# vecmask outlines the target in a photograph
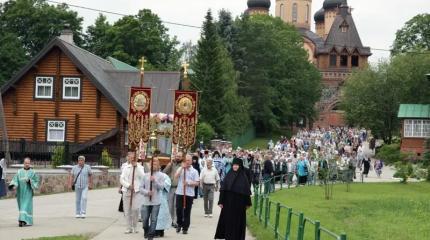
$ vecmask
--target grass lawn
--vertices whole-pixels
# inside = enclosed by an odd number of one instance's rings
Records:
[[[69,235],[71,236],[65,236],[49,237],[45,237],[34,239],[32,240],[88,240],[89,238],[85,236]]]
[[[346,192],[346,185],[341,184],[334,186],[333,200],[324,200],[324,188],[319,186],[298,188],[279,191],[271,195],[271,201],[276,201],[293,208],[295,212],[302,211],[308,218],[320,221],[322,226],[337,234],[346,233],[348,240],[417,240],[430,239],[430,183],[411,183],[407,184],[393,183],[375,183],[373,184],[352,184],[350,192]],[[264,229],[263,224],[258,221],[251,208],[248,212],[248,222],[251,232],[260,240],[274,239],[273,230]],[[281,210],[280,227],[281,233],[285,235],[286,217],[286,210]],[[313,239],[313,225],[306,223],[305,232],[305,239]],[[292,239],[296,239],[297,233],[298,218],[293,215],[292,228]],[[271,207],[270,222],[274,226],[275,212],[275,207]],[[322,233],[322,239],[333,239]]]
[[[245,146],[241,146],[241,148],[246,149],[257,149],[255,148],[264,149],[262,150],[267,149],[267,145],[270,140],[272,139],[275,144],[280,139],[281,135],[279,134],[273,134],[266,136],[262,137],[258,137],[254,139],[250,142],[249,143],[244,145]]]

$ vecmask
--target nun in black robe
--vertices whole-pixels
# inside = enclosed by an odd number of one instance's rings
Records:
[[[251,200],[251,194],[250,185],[244,169],[242,160],[236,157],[233,161],[232,166],[237,165],[240,167],[235,172],[233,166],[232,168],[225,177],[220,190],[220,195],[218,205],[222,207],[215,236],[215,239],[238,240],[244,240],[246,233],[246,210],[252,205]]]

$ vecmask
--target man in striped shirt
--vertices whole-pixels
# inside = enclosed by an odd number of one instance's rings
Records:
[[[69,178],[69,189],[72,189],[73,185],[75,190],[76,196],[76,218],[85,218],[86,216],[87,198],[88,190],[92,188],[92,174],[91,167],[85,163],[85,156],[78,156],[78,164],[73,167],[70,173]]]

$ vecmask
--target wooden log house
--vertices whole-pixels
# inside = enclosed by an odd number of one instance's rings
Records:
[[[125,157],[127,150],[127,118],[129,91],[130,86],[139,86],[140,80],[140,74],[139,70],[111,57],[104,59],[74,45],[72,31],[64,30],[61,36],[54,39],[10,80],[1,89],[2,97],[8,134],[10,142],[19,141],[21,148],[27,148],[26,155],[30,155],[34,152],[52,152],[52,148],[42,148],[45,144],[69,143],[71,154],[92,153],[94,158],[99,158],[101,149],[107,148],[118,165],[121,158]],[[151,107],[151,113],[173,114],[173,94],[172,89],[178,89],[180,82],[180,72],[145,72],[145,87],[153,87],[153,97]],[[11,151],[17,151],[11,144]],[[29,148],[30,144],[35,147]]]

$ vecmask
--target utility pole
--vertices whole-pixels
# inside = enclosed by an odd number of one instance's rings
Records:
[[[4,144],[5,148],[5,154],[6,166],[7,166],[11,159],[9,148],[9,143],[7,131],[6,122],[4,111],[4,109],[2,99],[2,95],[0,91],[0,125],[2,136],[2,143]]]

